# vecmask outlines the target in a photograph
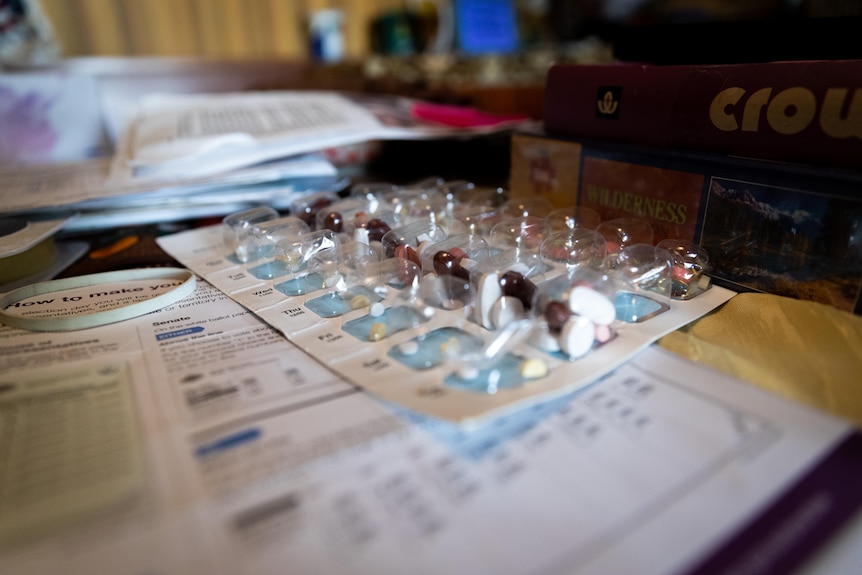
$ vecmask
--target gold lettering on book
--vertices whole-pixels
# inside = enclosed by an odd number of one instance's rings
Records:
[[[680,225],[685,224],[687,216],[687,206],[664,200],[595,185],[586,184],[586,193],[588,202],[629,213],[639,217],[648,217],[658,220]]]
[[[849,90],[841,88],[833,88],[826,92],[821,110],[820,121],[821,127],[827,135],[836,138],[846,138],[851,137],[862,138],[862,90],[855,89],[846,119],[842,119],[842,113]]]
[[[813,93],[808,89],[796,87],[784,90],[778,93],[769,104],[767,110],[767,122],[776,132],[787,135],[791,135],[802,131],[812,122],[816,114],[817,102]]]
[[[609,115],[614,114],[618,106],[618,102],[615,101],[613,95],[611,91],[606,91],[604,94],[602,99],[597,101],[598,110],[604,115]]]
[[[710,104],[709,116],[712,123],[718,130],[757,132],[761,126],[761,114],[765,110],[766,124],[775,132],[785,135],[792,135],[807,129],[818,117],[818,103],[816,95],[809,89],[802,87],[793,87],[780,91],[773,96],[773,88],[765,88],[755,91],[745,100],[746,91],[742,88],[733,87],[720,91]],[[820,105],[818,125],[827,136],[840,139],[853,137],[862,139],[862,90],[855,88],[848,104],[849,88],[828,88]]]

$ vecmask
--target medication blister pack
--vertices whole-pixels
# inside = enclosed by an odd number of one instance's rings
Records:
[[[227,215],[221,224],[160,238],[159,243],[171,255],[283,333],[292,342],[347,379],[386,400],[426,414],[466,424],[588,385],[663,335],[707,313],[735,294],[709,282],[707,252],[695,243],[669,239],[654,243],[650,224],[634,217],[602,221],[596,212],[582,207],[555,208],[541,198],[510,198],[505,190],[432,177],[409,185],[378,183],[354,185],[345,197],[324,191],[297,199],[286,216],[265,205]]]

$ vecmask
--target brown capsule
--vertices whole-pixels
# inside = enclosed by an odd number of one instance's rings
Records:
[[[537,289],[534,283],[520,273],[511,270],[504,273],[500,278],[500,284],[504,295],[515,297],[519,299],[526,310],[532,307],[533,298]]]
[[[572,313],[567,303],[557,300],[551,300],[547,304],[543,313],[549,329],[553,332],[560,332]]]
[[[406,286],[413,285],[417,280],[419,276],[419,268],[414,264],[402,258],[399,258],[400,263],[398,271],[398,280],[401,286]]]
[[[332,211],[327,214],[324,218],[323,224],[324,228],[332,231],[336,233],[341,233],[343,229],[343,223],[344,225],[343,217],[340,213],[336,211]]]
[[[452,247],[449,251],[454,258],[456,262],[460,262],[463,258],[467,257],[467,253],[462,249],[456,246],[457,247]]]
[[[435,253],[433,259],[433,266],[435,271],[438,276],[447,275],[451,275],[465,280],[469,280],[469,272],[461,266],[457,257],[450,252],[442,250]]]
[[[369,241],[380,241],[385,233],[387,233],[391,228],[384,220],[377,218],[372,218],[366,222],[365,227],[368,232],[368,237]]]
[[[402,244],[396,246],[394,253],[395,257],[398,257],[412,262],[421,268],[421,261],[418,254],[415,249],[408,245]]]
[[[301,220],[310,225],[311,225],[315,222],[316,214],[322,209],[332,204],[331,200],[327,198],[318,198],[309,205],[304,207],[297,215]]]

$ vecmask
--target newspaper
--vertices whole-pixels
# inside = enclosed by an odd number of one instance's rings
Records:
[[[214,94],[167,95],[157,94],[142,98],[137,114],[124,131],[113,156],[44,165],[0,167],[0,214],[39,218],[78,215],[66,230],[90,229],[221,215],[261,204],[287,210],[298,195],[322,190],[341,191],[349,181],[328,156],[348,146],[394,139],[471,138],[503,133],[527,122],[523,117],[487,114],[471,108],[441,105],[399,97],[303,91],[275,91]]]
[[[318,574],[486,573],[496,575],[642,573],[741,572],[789,572],[810,558],[820,534],[831,534],[859,509],[858,489],[838,490],[838,483],[858,484],[860,458],[835,459],[860,437],[848,423],[774,396],[652,347],[586,389],[498,419],[472,431],[379,402],[316,362],[250,312],[202,280],[194,294],[173,305],[130,321],[75,332],[39,333],[0,328],[0,563],[4,574],[93,573],[220,574]],[[836,573],[858,564],[862,529],[859,520],[814,562],[805,563],[807,573]],[[777,514],[783,521],[750,533],[749,527]],[[724,563],[728,542],[745,544]],[[803,485],[812,488],[802,500],[787,499]],[[120,283],[103,291],[123,291]]]
[[[321,91],[268,91],[233,93],[179,95],[155,94],[140,101],[137,113],[121,138],[112,168],[112,179],[119,182],[165,179],[182,175],[186,177],[210,175],[275,159],[368,141],[403,139],[407,140],[452,137],[472,137],[506,131],[529,122],[521,116],[487,114],[475,109],[435,104],[402,97]]]
[[[111,158],[102,157],[79,162],[0,168],[0,214],[30,214],[37,216],[48,214],[103,211],[121,208],[191,207],[237,200],[239,196],[248,201],[280,201],[293,188],[304,189],[307,182],[333,185],[340,179],[336,167],[323,157],[315,155],[300,155],[260,165],[251,166],[225,173],[201,177],[182,176],[160,181],[141,181],[119,182],[110,179]]]

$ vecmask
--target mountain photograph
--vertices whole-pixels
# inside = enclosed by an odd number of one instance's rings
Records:
[[[748,289],[825,303],[846,311],[853,312],[862,290],[862,202],[838,197],[722,178],[711,178],[700,243],[710,254],[711,275],[717,279]]]

